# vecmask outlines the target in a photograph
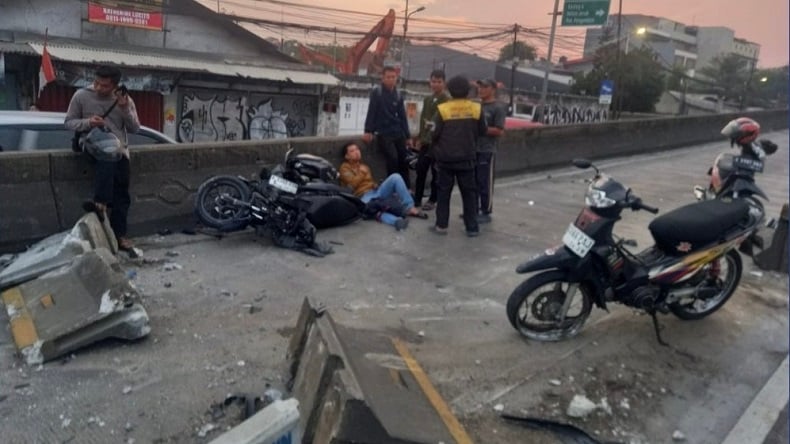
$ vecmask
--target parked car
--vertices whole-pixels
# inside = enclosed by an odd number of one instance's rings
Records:
[[[515,129],[532,128],[544,126],[544,124],[540,122],[534,122],[530,119],[521,118],[517,117],[506,117],[505,122],[505,129]]]
[[[18,151],[51,150],[65,150],[70,149],[74,132],[66,129],[64,125],[65,113],[53,112],[19,111],[0,111],[0,152]],[[142,126],[137,133],[129,134],[129,145],[176,144],[176,141],[162,133],[147,127]]]

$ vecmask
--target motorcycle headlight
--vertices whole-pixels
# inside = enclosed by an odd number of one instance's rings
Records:
[[[594,208],[608,208],[614,206],[616,203],[616,201],[608,197],[604,191],[592,188],[589,188],[585,196],[585,202],[589,207]]]

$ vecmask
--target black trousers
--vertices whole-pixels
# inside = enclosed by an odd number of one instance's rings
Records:
[[[110,162],[97,160],[95,164],[94,201],[98,203],[105,203],[109,209],[109,222],[117,238],[124,237],[127,233],[127,218],[131,200],[129,192],[130,176],[130,160],[123,156],[118,162]]]
[[[483,214],[490,214],[493,209],[494,176],[495,160],[495,153],[491,152],[477,152],[477,161],[476,172],[478,189],[480,200],[480,212]]]
[[[430,146],[423,146],[418,155],[418,160],[416,166],[416,178],[414,194],[415,206],[421,206],[425,188],[428,173],[429,169],[431,173],[430,192],[428,200],[435,203],[437,201],[438,185],[438,173],[433,159],[426,154]]]
[[[436,211],[436,226],[440,228],[447,228],[449,223],[450,200],[455,181],[457,180],[461,194],[463,206],[463,217],[466,230],[473,232],[479,231],[479,227],[477,219],[478,192],[475,177],[475,169],[471,167],[463,169],[454,169],[441,165],[437,165],[438,173],[438,197]]]
[[[406,159],[407,154],[406,149],[406,138],[403,136],[387,135],[377,135],[376,140],[378,146],[385,158],[387,172],[387,176],[397,173],[401,175],[407,188],[411,187],[409,168]]]

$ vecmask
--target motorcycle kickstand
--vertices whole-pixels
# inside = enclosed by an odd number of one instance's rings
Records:
[[[648,311],[652,319],[654,328],[654,329],[658,343],[663,346],[669,347],[669,344],[664,341],[663,340],[660,333],[660,327],[657,319],[656,312],[655,310]]]

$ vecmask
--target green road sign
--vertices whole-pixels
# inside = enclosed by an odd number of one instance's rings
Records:
[[[606,23],[610,6],[610,0],[565,0],[562,15],[562,26],[591,26],[602,25]]]

